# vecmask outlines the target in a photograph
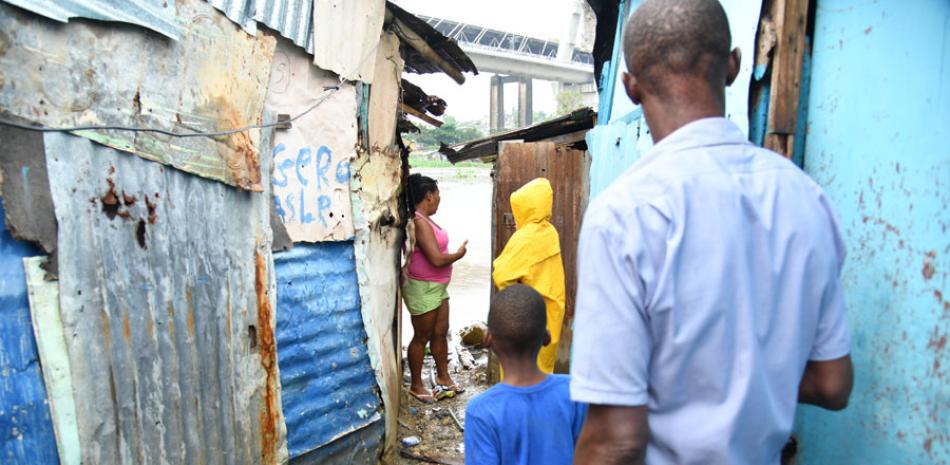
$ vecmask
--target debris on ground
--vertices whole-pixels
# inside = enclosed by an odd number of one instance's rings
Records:
[[[467,402],[490,387],[487,383],[488,350],[479,348],[464,348],[449,341],[449,372],[455,382],[466,390],[461,393],[455,393],[454,397],[443,399],[434,404],[425,404],[408,395],[409,376],[408,361],[404,358],[404,384],[401,394],[400,411],[398,419],[398,437],[406,439],[412,435],[421,441],[416,445],[409,447],[400,447],[383,462],[392,465],[418,465],[427,463],[434,464],[455,465],[464,463],[464,415]],[[427,354],[423,367],[423,377],[429,389],[435,389],[429,374],[435,372],[434,360]],[[466,364],[462,359],[470,359],[473,368],[466,368]]]
[[[484,342],[485,336],[487,332],[487,326],[482,323],[475,323],[461,330],[459,334],[464,345],[469,346],[481,347]]]
[[[402,457],[424,462],[427,463],[432,463],[446,465],[464,465],[464,459],[460,459],[442,454],[436,453],[430,453],[426,454],[422,453],[411,452],[407,450],[403,450],[399,452]]]

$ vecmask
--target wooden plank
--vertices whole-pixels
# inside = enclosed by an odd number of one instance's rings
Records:
[[[434,452],[415,452],[405,449],[400,450],[400,455],[407,458],[424,462],[446,465],[463,465],[464,461],[458,458]]]
[[[493,231],[492,256],[497,257],[515,230],[509,198],[513,192],[529,181],[537,177],[547,177],[550,181],[555,194],[551,222],[559,233],[562,258],[565,272],[566,310],[570,313],[574,307],[576,294],[576,277],[577,245],[582,217],[587,205],[589,193],[589,175],[590,155],[585,151],[574,150],[564,146],[545,141],[532,143],[504,142],[500,144],[498,157],[495,167],[493,203]],[[555,372],[566,373],[569,368],[569,358],[572,335],[572,321],[566,318],[563,324]],[[497,364],[489,363],[489,380],[497,382]]]
[[[388,23],[392,21],[393,30],[402,41],[414,49],[448,75],[459,84],[465,83],[465,78],[461,71],[447,61],[427,43],[427,41],[416,33],[413,29],[400,19],[392,16],[391,12],[387,10],[386,17]]]
[[[23,259],[32,323],[47,393],[47,397],[61,465],[79,465],[81,461],[81,449],[73,390],[70,364],[63,325],[60,312],[58,281],[46,281],[46,272],[41,268],[48,257],[28,257]]]
[[[799,104],[808,9],[808,0],[773,0],[770,14],[777,36],[772,62],[772,78],[765,146],[786,156],[791,158],[794,135],[796,131]]]
[[[413,116],[429,124],[436,127],[441,127],[443,124],[443,122],[417,110],[403,103],[399,103],[399,109],[404,112]]]

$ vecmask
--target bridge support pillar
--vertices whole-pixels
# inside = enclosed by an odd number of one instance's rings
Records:
[[[518,126],[523,127],[530,126],[533,122],[533,88],[532,79],[529,77],[522,77],[519,81],[519,87],[518,122]]]
[[[518,104],[516,116],[517,127],[530,126],[533,122],[533,89],[532,78],[520,76],[505,76],[495,75],[491,77],[490,86],[490,132],[494,133],[505,129],[504,84],[509,83],[518,83]]]
[[[493,75],[490,82],[490,133],[497,132],[505,127],[504,87],[505,80],[503,76]]]

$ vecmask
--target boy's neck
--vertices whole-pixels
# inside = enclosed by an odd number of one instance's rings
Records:
[[[538,368],[536,360],[536,356],[532,357],[513,357],[503,356],[499,354],[499,360],[504,371],[504,377],[502,383],[517,387],[529,387],[541,383],[546,379],[547,375]]]

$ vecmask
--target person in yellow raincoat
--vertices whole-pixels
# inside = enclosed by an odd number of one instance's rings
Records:
[[[553,191],[550,182],[544,178],[536,178],[515,191],[510,198],[511,206],[517,229],[493,263],[493,281],[499,290],[518,283],[530,286],[542,295],[546,304],[547,326],[551,336],[551,344],[542,348],[538,356],[538,366],[544,373],[553,373],[565,310],[565,280],[558,233],[549,221],[552,213]]]

